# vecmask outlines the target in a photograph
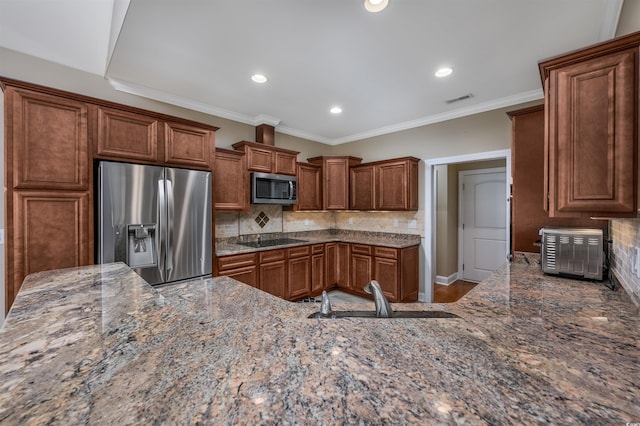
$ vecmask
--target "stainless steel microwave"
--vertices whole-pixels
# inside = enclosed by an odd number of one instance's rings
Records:
[[[291,205],[296,204],[297,200],[297,178],[293,176],[275,174],[261,173],[251,173],[251,202],[254,204],[268,204]]]

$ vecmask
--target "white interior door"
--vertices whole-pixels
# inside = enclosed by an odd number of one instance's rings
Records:
[[[505,192],[506,184],[506,170],[502,168],[467,171],[460,172],[459,180],[460,200],[460,221],[459,225],[462,245],[459,249],[460,257],[459,261],[462,279],[470,281],[479,282],[485,279],[506,261],[506,196]]]

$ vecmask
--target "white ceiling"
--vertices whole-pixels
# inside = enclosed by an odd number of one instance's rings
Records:
[[[116,89],[254,125],[264,123],[275,125],[277,131],[329,144],[337,144],[542,98],[537,61],[613,37],[624,0],[390,0],[388,8],[377,14],[366,13],[360,0],[0,0],[0,46],[108,78]],[[454,67],[453,75],[439,80],[432,75],[442,65]],[[249,77],[259,71],[270,79],[264,86],[252,82]],[[474,95],[470,99],[450,104],[445,101],[468,94]],[[341,115],[331,115],[328,110],[336,104],[344,110]]]

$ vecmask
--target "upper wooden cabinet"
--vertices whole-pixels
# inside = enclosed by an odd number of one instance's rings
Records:
[[[6,175],[14,181],[6,181],[6,186],[18,189],[51,189],[84,191],[88,189],[89,181],[88,118],[88,107],[85,103],[74,100],[14,87],[7,87],[5,91],[6,127],[7,146]]]
[[[375,203],[376,209],[383,210],[418,210],[418,158],[407,157],[376,163],[376,196]]]
[[[376,169],[375,165],[369,164],[362,164],[364,165],[355,166],[350,169],[350,209],[357,210],[371,210],[375,209],[375,171]]]
[[[211,154],[213,153],[215,142],[215,132],[209,129],[183,123],[171,122],[164,122],[164,138],[165,156],[164,160],[168,164],[180,165],[190,167],[209,168],[211,164]]]
[[[350,167],[360,164],[363,159],[355,157],[344,157],[322,156],[308,159],[309,163],[315,164],[321,166],[322,170],[322,178],[323,210],[345,210],[349,208],[349,171]]]
[[[104,107],[97,107],[97,154],[102,156],[115,157],[130,160],[142,160],[154,162],[158,160],[158,119],[136,113]]]
[[[297,204],[292,208],[297,211],[304,210],[322,210],[322,193],[321,168],[320,166],[308,163],[298,163],[297,182]]]
[[[363,164],[351,168],[350,199],[350,209],[367,210],[418,210],[418,158],[405,157],[395,159]]]
[[[551,217],[633,217],[637,216],[638,188],[638,114],[639,88],[638,55],[640,43],[640,33],[632,34],[540,62],[539,66],[545,89],[545,121],[546,127],[545,162],[545,191],[548,195],[546,204]]]
[[[232,145],[234,149],[245,152],[247,165],[248,170],[257,172],[270,173],[289,175],[296,175],[296,164],[298,152],[277,147],[248,141],[241,141]]]
[[[248,174],[246,167],[246,161],[245,154],[240,151],[216,148],[213,172],[213,180],[214,202],[216,210],[241,211],[248,210],[250,206],[249,201]]]

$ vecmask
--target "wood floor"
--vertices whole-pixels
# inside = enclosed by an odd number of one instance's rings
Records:
[[[434,303],[451,303],[458,300],[477,285],[476,283],[460,280],[458,280],[449,285],[434,284]]]

